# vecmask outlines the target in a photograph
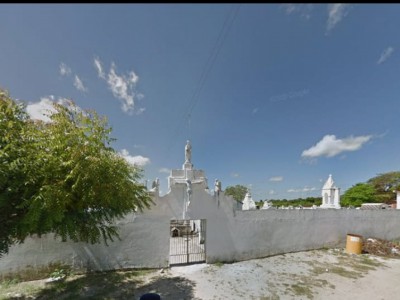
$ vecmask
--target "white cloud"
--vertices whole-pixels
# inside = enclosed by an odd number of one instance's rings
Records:
[[[309,192],[317,190],[315,187],[309,188],[310,187],[305,187],[303,188],[295,189],[291,188],[293,189],[288,189],[287,192],[290,193],[296,193]]]
[[[115,68],[115,64],[112,64],[110,71],[108,74],[107,82],[114,96],[122,101],[122,110],[125,112],[131,112],[134,108],[134,94],[132,90],[137,81],[137,77],[131,77],[119,76],[116,72]]]
[[[60,75],[65,76],[69,76],[71,74],[71,70],[65,63],[61,62],[59,67],[60,71]]]
[[[342,4],[338,3],[340,4],[329,4],[328,7],[328,13],[327,28],[327,32],[328,32],[334,28],[344,17],[348,14],[349,4]]]
[[[238,173],[231,173],[231,175],[230,173],[231,177],[237,178],[241,175]]]
[[[275,190],[271,190],[267,193],[270,195],[274,195],[277,194]]]
[[[41,120],[45,122],[50,122],[50,118],[47,116],[52,114],[56,111],[53,107],[53,102],[54,96],[49,96],[49,98],[41,98],[40,102],[32,103],[27,105],[26,110],[29,115],[31,119],[37,120]]]
[[[98,75],[100,78],[105,79],[106,77],[105,78],[105,73],[104,73],[101,61],[100,62],[99,58],[94,58],[94,65],[98,73]]]
[[[53,106],[53,102],[67,107],[70,105],[71,101],[65,98],[60,98],[56,101],[54,96],[51,95],[47,97],[42,97],[39,102],[30,103],[26,106],[26,110],[31,119],[36,120],[41,120],[45,122],[51,122],[50,116],[57,111],[55,109]],[[79,112],[83,112],[81,108],[75,105],[74,109]]]
[[[166,168],[162,168],[158,170],[160,171],[158,172],[163,173],[170,174],[170,169]]]
[[[139,155],[137,156],[130,156],[128,150],[124,149],[122,149],[120,153],[119,151],[120,156],[124,158],[127,162],[133,165],[142,167],[150,163],[150,159]]]
[[[82,81],[78,76],[79,75],[75,75],[74,78],[74,85],[77,89],[78,90],[83,92],[87,92],[87,88],[84,85]]]
[[[109,73],[105,74],[103,70],[102,64],[99,58],[94,58],[94,65],[98,73],[98,76],[106,81],[114,97],[122,101],[121,107],[124,112],[130,114],[134,112],[137,114],[142,114],[145,110],[145,108],[140,108],[135,111],[134,109],[136,100],[140,100],[144,98],[144,95],[136,91],[136,85],[140,79],[134,71],[130,71],[126,76],[117,74],[116,69],[116,65],[112,62]]]
[[[129,81],[135,84],[138,82],[139,78],[132,70],[129,74]]]
[[[283,176],[274,176],[276,177],[272,177],[268,180],[274,182],[279,182],[283,181]]]
[[[380,57],[377,62],[377,64],[381,64],[387,60],[392,54],[394,52],[394,48],[393,47],[389,47],[385,49],[382,53]]]
[[[137,115],[139,115],[143,113],[144,111],[145,113],[146,108],[139,108],[136,112]]]
[[[283,8],[284,7],[287,14],[290,14],[296,11],[297,9],[296,4],[289,3],[287,4],[283,4]]]
[[[298,14],[303,18],[308,19],[310,19],[311,16],[311,12],[313,8],[313,5],[311,4],[299,4],[287,3],[289,4],[284,4],[282,5],[285,10],[286,14],[288,14],[289,15],[293,13]]]
[[[313,158],[321,156],[332,157],[337,155],[343,152],[350,151],[355,151],[360,149],[365,143],[369,141],[372,137],[371,135],[354,137],[352,136],[342,139],[337,139],[335,135],[325,135],[317,144],[308,149],[303,151],[301,156],[308,158]]]
[[[84,85],[82,81],[79,77],[79,76],[75,74],[74,77],[73,84],[77,90],[84,92],[87,92],[88,89]],[[70,76],[72,73],[72,71],[65,63],[61,62],[60,65],[60,74],[63,76]]]
[[[257,113],[259,109],[260,108],[254,108],[252,111],[252,113],[253,115]]]

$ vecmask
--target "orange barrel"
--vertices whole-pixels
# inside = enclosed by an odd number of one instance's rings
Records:
[[[362,236],[357,235],[353,234],[347,234],[346,251],[347,253],[352,254],[361,254],[362,250]]]

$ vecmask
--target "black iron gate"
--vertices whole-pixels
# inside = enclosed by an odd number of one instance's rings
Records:
[[[199,263],[205,262],[206,229],[206,220],[202,219],[203,220],[171,220],[170,225],[170,265],[181,265]]]

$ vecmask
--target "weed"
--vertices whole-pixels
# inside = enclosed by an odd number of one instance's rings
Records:
[[[66,270],[62,268],[58,268],[56,269],[52,272],[51,272],[49,276],[50,276],[50,278],[56,279],[63,278],[67,277],[69,274],[70,273]]]

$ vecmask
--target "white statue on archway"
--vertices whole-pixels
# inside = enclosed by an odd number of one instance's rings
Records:
[[[191,155],[192,148],[189,140],[188,139],[185,147],[185,163],[191,162],[191,158],[192,154]]]
[[[222,186],[221,182],[217,179],[215,179],[214,190],[214,195],[219,196],[221,189],[222,191]]]

